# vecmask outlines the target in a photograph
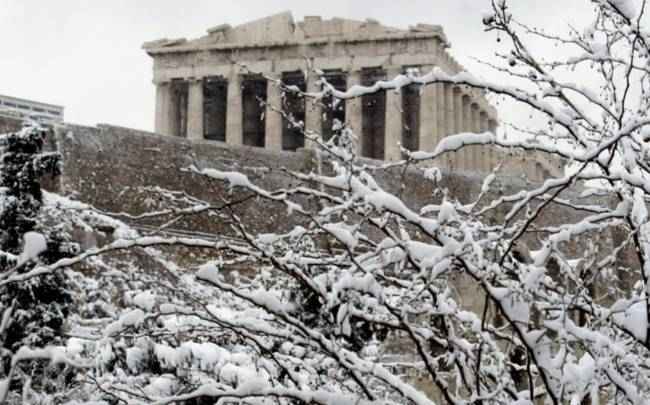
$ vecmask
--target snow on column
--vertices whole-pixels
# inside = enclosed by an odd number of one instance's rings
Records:
[[[317,135],[322,138],[322,109],[321,102],[319,101],[314,102],[308,99],[306,102],[305,121],[305,125],[308,135]],[[316,75],[310,75],[307,79],[307,92],[312,93],[320,92],[319,79]],[[307,140],[305,142],[305,148],[315,148],[316,144]]]
[[[445,131],[444,135],[449,136],[455,134],[455,87],[450,84],[444,84],[444,89],[445,97],[444,95],[445,118]],[[447,167],[451,169],[454,159],[451,153],[446,155],[445,159]]]
[[[467,108],[468,100],[459,86],[454,89],[454,94],[455,126],[454,124],[455,134],[465,132],[467,129],[468,106]],[[455,153],[455,167],[462,170],[467,169],[467,149],[464,148]]]
[[[243,145],[243,128],[242,124],[243,118],[242,116],[243,112],[242,101],[241,76],[238,72],[236,67],[233,67],[228,82],[228,92],[227,96],[228,104],[227,111],[226,134],[226,143],[232,145]]]
[[[283,122],[282,116],[280,111],[282,108],[282,90],[278,83],[272,80],[267,80],[267,95],[265,115],[266,134],[265,149],[274,150],[278,151],[282,150],[282,136],[283,132],[282,128]]]
[[[400,144],[402,136],[402,91],[388,90],[386,94],[385,124],[384,153],[384,159],[387,161],[395,161],[401,158]],[[401,66],[387,67],[387,79],[391,80],[401,74]]]
[[[204,111],[203,108],[204,104],[203,89],[203,79],[196,79],[194,80],[190,80],[189,87],[188,116],[187,138],[193,140],[200,140],[204,139],[204,124],[203,115]]]
[[[492,145],[488,145],[483,148],[483,152],[481,160],[481,166],[483,171],[487,172],[491,171],[493,164],[493,154],[494,148]],[[481,134],[489,131],[488,120],[488,116],[486,112],[480,110],[479,117],[479,125]]]
[[[470,148],[472,159],[472,169],[480,172],[484,172],[485,170],[482,163],[485,148],[481,146],[474,146]],[[471,114],[471,120],[472,132],[476,133],[480,133],[480,108],[478,104],[472,103],[470,108]]]
[[[362,97],[356,97],[351,99],[347,99],[345,103],[347,125],[353,132],[357,138],[357,153],[361,155],[362,121]],[[355,85],[360,85],[361,79],[361,74],[360,70],[349,70],[347,78],[347,85],[348,89]]]
[[[163,83],[158,83],[156,89],[156,100],[155,123],[155,132],[162,135],[170,136],[172,133],[172,128],[171,121],[172,117],[171,110],[171,86],[169,82],[165,82]]]
[[[432,141],[433,148],[430,150],[434,151],[437,145],[444,137],[448,135],[447,128],[448,124],[447,123],[448,119],[447,114],[446,93],[445,84],[441,83],[437,83],[432,86],[437,87],[436,94],[436,115],[437,117],[436,128],[437,137]],[[437,159],[437,164],[444,167],[446,166],[443,159]]]

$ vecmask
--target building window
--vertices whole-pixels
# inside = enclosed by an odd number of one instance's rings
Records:
[[[385,130],[386,94],[384,90],[362,96],[362,132],[361,136],[362,156],[370,158],[384,160]],[[378,68],[372,68],[368,69],[363,69],[361,73],[361,83],[365,86],[372,86],[378,81],[385,80],[385,72]]]
[[[203,107],[204,113],[203,117],[204,121],[204,139],[225,142],[226,138],[227,106],[228,82],[224,79],[220,77],[207,77],[203,83],[204,106]]]
[[[304,95],[288,90],[283,92],[282,99],[283,112],[291,119],[283,118],[282,139],[282,149],[294,151],[305,146],[305,141],[303,131],[306,116],[305,111],[305,100]],[[306,92],[306,81],[303,72],[299,71],[283,73],[282,82],[284,86],[291,87],[302,92]],[[302,128],[295,125],[302,122]]]
[[[173,120],[172,135],[180,137],[187,137],[188,100],[189,98],[189,83],[184,80],[173,80],[171,85],[172,95],[171,113]]]
[[[323,99],[323,111],[321,132],[324,141],[328,141],[334,136],[339,134],[346,120],[345,100],[343,100],[329,95]],[[345,91],[347,87],[347,78],[346,74],[340,71],[330,71],[325,73],[324,79],[337,90],[341,91]]]
[[[265,147],[265,105],[267,98],[267,80],[260,76],[245,76],[242,83],[243,133],[243,144],[250,146]]]

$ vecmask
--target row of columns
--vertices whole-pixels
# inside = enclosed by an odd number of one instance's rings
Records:
[[[433,151],[438,142],[446,136],[464,132],[475,132],[496,131],[496,122],[472,100],[472,94],[456,85],[437,83],[422,87],[420,94],[420,107],[419,144],[421,150]],[[386,95],[386,113],[384,154],[386,160],[401,160],[400,144],[403,131],[402,122],[402,96],[400,91],[388,91]],[[233,145],[243,145],[242,75],[232,72],[228,78],[226,129],[226,143]],[[269,80],[267,91],[267,107],[265,115],[266,134],[265,149],[282,150],[282,115],[273,109],[282,106],[280,87]],[[488,171],[495,163],[495,158],[489,148],[471,147],[447,156],[444,161],[436,162],[451,169]],[[188,83],[187,128],[187,138],[195,140],[203,139],[204,130],[203,107],[203,83],[201,79],[190,79]],[[161,83],[157,85],[156,106],[156,132],[171,136],[176,125],[172,94],[172,83]],[[361,139],[362,133],[362,97],[345,100],[347,126]],[[311,134],[321,133],[322,111],[320,104],[307,101],[305,113],[305,129]],[[347,72],[347,88],[361,84],[361,70]],[[308,92],[319,92],[316,78],[310,77],[306,83]],[[389,80],[402,73],[402,67],[391,67],[385,70]]]

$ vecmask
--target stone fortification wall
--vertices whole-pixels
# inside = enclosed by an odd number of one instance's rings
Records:
[[[269,151],[261,148],[229,145],[218,142],[189,140],[107,125],[92,127],[67,124],[55,128],[54,138],[50,140],[50,146],[63,154],[63,173],[55,187],[59,192],[76,198],[106,212],[136,215],[153,210],[168,207],[165,190],[188,194],[218,206],[226,199],[246,198],[249,194],[245,192],[233,191],[223,183],[209,180],[186,169],[192,166],[242,172],[253,182],[270,191],[295,184],[296,180],[289,175],[289,171],[308,172],[317,170],[314,150],[301,149],[296,152]],[[447,188],[451,196],[465,202],[480,192],[483,176],[471,172],[442,170],[442,180],[438,185],[424,179],[420,171],[397,168],[375,172],[379,184],[387,190],[400,195],[411,208],[418,209],[427,204],[439,202],[441,197],[436,189]],[[240,215],[253,231],[268,232],[279,226],[287,228],[296,221],[295,215],[289,215],[283,206],[257,200],[251,200],[234,209],[234,213]],[[212,215],[180,220],[174,224],[174,228],[207,233],[229,233],[230,227],[227,218],[217,218]],[[578,214],[554,208],[548,210],[542,222],[555,225],[577,220]],[[526,187],[526,181],[518,176],[503,176],[498,178],[500,193],[507,193]],[[20,129],[20,121],[0,117],[0,133]]]
[[[166,136],[109,125],[90,127],[66,124],[57,128],[49,145],[63,154],[63,173],[55,187],[60,192],[90,204],[106,212],[136,215],[169,206],[164,190],[187,194],[218,206],[226,199],[246,198],[250,193],[232,190],[223,183],[209,180],[186,169],[192,166],[242,172],[249,176],[252,182],[268,190],[274,190],[298,183],[287,172],[309,172],[317,170],[315,151],[304,149],[293,152],[271,151],[262,148],[228,145],[220,142],[198,141]],[[480,192],[483,176],[471,172],[442,170],[442,180],[438,185],[422,178],[421,171],[398,168],[375,172],[379,184],[387,190],[400,195],[411,208],[418,209],[425,205],[439,202],[442,194],[435,191],[445,187],[452,197],[466,203]],[[252,231],[265,232],[289,227],[297,221],[296,215],[289,215],[285,206],[258,200],[250,200],[235,208],[233,213],[241,216]],[[174,228],[190,231],[224,234],[231,232],[228,218],[217,217],[213,214],[186,218],[175,223]],[[549,226],[578,221],[580,213],[554,207],[546,210],[541,222]],[[501,176],[497,178],[499,193],[506,194],[526,187],[527,181],[518,176]],[[0,117],[0,133],[20,129],[20,121]],[[308,205],[316,202],[302,201]]]
[[[232,213],[241,217],[251,233],[284,231],[305,220],[297,215],[290,213],[284,205],[252,198],[249,192],[231,190],[225,183],[209,180],[186,169],[193,165],[200,169],[211,168],[245,173],[257,185],[271,191],[298,184],[287,172],[309,172],[317,170],[314,150],[301,150],[294,152],[269,151],[261,148],[226,145],[218,142],[193,141],[107,125],[92,127],[66,125],[57,127],[49,146],[63,154],[63,173],[56,183],[45,182],[45,186],[128,220],[127,214],[135,216],[152,211],[171,207],[182,208],[184,204],[170,203],[169,196],[198,198],[216,206],[221,206],[225,200],[249,199],[233,208]],[[442,169],[442,181],[437,184],[424,179],[420,171],[397,169],[375,172],[378,183],[387,190],[400,196],[411,209],[418,210],[425,205],[439,203],[442,197],[439,189],[446,188],[451,197],[466,203],[480,192],[483,176],[467,172],[452,172]],[[227,212],[219,214],[215,212],[178,219],[172,226],[175,231],[222,236],[232,234],[232,223]],[[540,218],[540,227],[578,222],[584,214],[558,206],[549,206]],[[512,193],[531,185],[519,177],[501,176],[496,179],[495,195]],[[139,219],[134,222],[145,229],[176,219],[178,215],[169,215],[155,220]],[[622,238],[622,234],[602,232],[593,237],[608,244],[614,244]],[[0,118],[0,132],[21,128],[20,120]],[[466,297],[469,307],[480,307],[482,299],[468,290]],[[533,236],[524,241],[532,250],[540,247]],[[621,252],[621,261],[633,262],[632,252]],[[506,207],[490,214],[498,221],[505,213]],[[580,246],[568,246],[569,251],[579,256]],[[315,207],[316,201],[302,200],[301,205]],[[460,293],[465,283],[459,283]]]
[[[56,128],[51,146],[61,152],[64,159],[63,174],[52,188],[59,192],[90,204],[101,210],[117,214],[126,213],[136,216],[142,213],[171,206],[163,190],[175,191],[177,196],[192,196],[218,206],[226,199],[246,198],[250,194],[245,192],[232,193],[228,186],[186,171],[189,166],[240,171],[248,175],[253,182],[268,190],[288,187],[296,182],[286,171],[308,172],[316,169],[313,150],[300,150],[296,153],[273,151],[250,147],[235,147],[216,142],[192,141],[106,125],[91,127],[68,125]],[[441,198],[440,188],[447,188],[450,196],[466,203],[480,192],[483,177],[469,173],[454,173],[442,170],[442,181],[438,184],[425,180],[420,171],[396,169],[392,171],[376,171],[376,178],[382,187],[401,196],[409,207],[416,210],[427,204],[438,203]],[[233,214],[241,217],[251,233],[287,230],[302,219],[288,212],[284,206],[256,199],[251,199],[233,209]],[[230,218],[213,213],[208,215],[196,215],[179,220],[172,225],[179,232],[210,234],[219,237],[232,233]],[[462,306],[477,313],[482,313],[485,297],[476,288],[476,283],[459,273],[454,280],[454,287]],[[539,226],[559,225],[578,221],[585,214],[557,206],[550,206],[541,217]],[[496,195],[510,193],[526,186],[524,180],[518,177],[501,177],[496,180]],[[595,233],[593,240],[603,242],[604,246],[617,244],[625,237],[615,231]],[[0,132],[20,128],[20,121],[0,119]],[[416,380],[418,386],[434,398],[438,395],[428,380]],[[175,214],[155,221],[137,220],[136,224],[154,226],[175,219]],[[580,257],[584,248],[571,242],[566,248],[572,257]],[[620,257],[621,263],[634,264],[633,251],[622,251]],[[182,249],[174,253],[180,262],[191,262],[190,254]],[[524,241],[532,250],[540,247],[532,236]],[[504,207],[492,214],[497,221],[506,213]],[[410,348],[396,341],[399,351],[408,353]],[[316,202],[302,201],[306,205]]]

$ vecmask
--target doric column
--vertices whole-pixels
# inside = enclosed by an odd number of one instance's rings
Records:
[[[480,132],[488,132],[489,130],[488,119],[488,115],[485,111],[481,111],[479,121],[480,119]]]
[[[492,168],[500,161],[501,157],[501,151],[495,146],[492,147],[491,160],[490,164]],[[488,115],[487,123],[488,131],[495,135],[497,134],[497,130],[498,124],[496,120],[492,119],[491,120]]]
[[[360,97],[345,100],[346,116],[346,120],[348,128],[351,129],[357,138],[357,152],[360,156],[362,143],[362,98]],[[347,77],[347,88],[349,89],[355,85],[360,85],[361,81],[361,72],[357,70],[355,71],[349,71]]]
[[[479,105],[475,103],[472,103],[471,106],[472,127],[472,131],[476,133],[480,133],[481,132],[481,128],[480,115],[481,114]]]
[[[447,85],[442,83],[438,83],[433,85],[433,86],[437,87],[437,96],[438,94],[437,103],[437,130],[438,138],[434,140],[433,147],[436,148],[438,144],[442,139],[448,135],[448,122],[449,118],[447,112],[447,102],[446,97],[447,89],[446,91]],[[445,159],[437,159],[438,166],[444,166]]]
[[[484,151],[482,159],[481,159],[483,171],[486,172],[491,172],[493,165],[493,157],[494,147],[491,145],[485,145],[483,149]],[[489,131],[488,124],[488,116],[486,112],[480,110],[479,115],[479,130],[482,134]]]
[[[158,83],[156,87],[155,125],[155,132],[162,135],[171,136],[172,134],[172,126],[171,121],[172,117],[171,110],[171,85],[168,81],[163,83]]]
[[[242,87],[241,76],[238,72],[236,67],[233,67],[233,69],[228,80],[228,92],[227,96],[228,102],[226,125],[226,143],[230,145],[243,145],[243,125]]]
[[[474,132],[473,124],[472,105],[472,101],[470,97],[466,94],[462,95],[463,103],[463,107],[462,128],[462,132]]]
[[[384,159],[387,161],[395,161],[401,159],[401,152],[400,145],[402,138],[402,91],[388,90],[386,94],[385,126],[384,151]],[[392,80],[401,73],[401,67],[396,66],[387,68],[386,72],[388,80]]]
[[[420,123],[419,144],[421,150],[432,152],[443,135],[439,131],[445,129],[439,125],[445,110],[440,110],[444,108],[443,91],[443,85],[439,83],[424,86],[421,90],[420,103]],[[426,66],[422,71],[430,71],[432,67]]]
[[[322,137],[322,106],[320,101],[313,102],[315,101],[308,99],[306,100],[305,123],[306,133],[311,136],[315,136]],[[316,93],[321,90],[319,83],[320,78],[314,75],[310,75],[307,79],[307,92],[312,93]],[[316,144],[305,139],[305,148],[314,148]]]
[[[446,137],[455,134],[456,130],[455,129],[455,86],[451,84],[444,84],[444,121],[445,127],[444,136]],[[449,153],[445,156],[444,160],[446,167],[452,169],[452,164],[455,160],[452,154]]]
[[[280,85],[276,82],[272,80],[267,80],[267,95],[265,115],[265,132],[266,136],[265,145],[266,149],[279,151],[282,150],[283,125],[283,121],[281,113],[282,105],[282,91]]]
[[[473,132],[472,118],[471,99],[467,94],[463,94],[462,99],[463,111],[462,115],[461,132]],[[463,148],[460,153],[462,163],[461,167],[465,170],[474,170],[476,163],[474,159],[474,148],[470,146]]]
[[[489,119],[488,121],[488,125],[489,131],[496,135],[497,132],[498,124],[496,120],[492,119]]]
[[[463,103],[464,95],[460,87],[454,87],[454,134],[458,134],[464,132],[465,127],[464,126],[465,109]],[[465,169],[466,164],[465,153],[461,148],[460,150],[454,153],[454,168]]]
[[[444,84],[444,101],[445,129],[444,133],[445,137],[455,134],[455,111],[454,90],[454,86],[450,84]]]
[[[465,114],[463,102],[463,98],[464,96],[459,86],[453,88],[454,106],[454,119],[453,134],[458,134],[464,132],[464,118]]]
[[[485,166],[482,161],[483,159],[485,148],[482,146],[474,146],[471,148],[472,164],[474,169],[480,172],[485,172]],[[471,103],[471,120],[472,132],[476,133],[480,133],[480,111],[479,106],[475,103]]]
[[[195,80],[190,80],[189,85],[188,108],[187,138],[191,140],[200,140],[204,139],[204,116],[203,79],[197,79]]]

